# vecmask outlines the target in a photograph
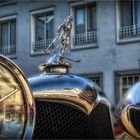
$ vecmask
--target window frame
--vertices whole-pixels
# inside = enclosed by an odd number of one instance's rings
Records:
[[[80,9],[84,9],[84,28],[85,32],[87,32],[86,29],[86,21],[87,23],[86,15],[86,11],[84,6],[82,5],[83,6],[79,6],[74,9],[74,22],[75,20],[74,25],[75,23],[74,27],[75,25],[74,34],[76,34],[76,25],[77,21],[76,16],[76,11]]]
[[[46,17],[51,15],[55,15],[54,14],[53,12],[47,12],[49,13],[40,14],[36,16],[35,17],[35,21],[36,22],[37,22],[37,18],[40,17]],[[46,24],[45,23],[43,27],[44,27],[44,32],[43,30],[44,36],[44,40],[50,39],[48,38],[47,37],[47,32],[46,34],[47,28]],[[37,25],[35,22],[35,35],[35,39],[36,41],[37,33]]]
[[[14,20],[15,24],[15,53],[1,53],[4,55],[10,58],[16,58],[17,48],[17,15],[12,15],[8,16],[0,17],[0,41],[2,40],[1,36],[2,38],[1,33],[2,33],[1,30],[1,25],[5,23],[9,24],[8,25],[8,49],[10,52],[11,38],[11,22],[13,22]],[[1,46],[1,41],[0,44]]]
[[[124,89],[123,88],[121,84],[123,76],[124,77],[130,77],[131,75],[131,77],[139,75],[140,77],[140,70],[136,69],[137,70],[132,70],[120,71],[116,71],[114,72],[114,76],[115,80],[114,78],[115,88],[115,102],[117,105],[120,100],[122,96],[121,93],[122,95],[122,91],[120,91]],[[129,85],[130,87],[132,86],[130,85]]]
[[[10,1],[6,0],[8,1],[2,0],[1,0],[0,4],[0,8],[1,7],[9,5],[17,4],[18,0],[8,0]]]
[[[54,13],[55,9],[54,7],[50,7],[50,8],[41,9],[33,11],[30,12],[31,18],[31,45],[30,50],[31,48],[30,53],[31,56],[41,55],[45,55],[46,54],[42,51],[43,52],[37,52],[33,51],[33,44],[36,40],[36,17],[41,15],[45,15],[46,14],[47,16],[47,13],[51,13],[52,11],[54,18],[55,16],[55,11]],[[54,19],[54,24],[55,22],[55,17]]]
[[[100,73],[89,73],[79,74],[91,80],[92,82],[93,80],[91,79],[98,78],[99,78],[99,85],[98,85],[103,91],[103,73],[102,72]],[[95,81],[95,83],[96,83],[96,82]]]
[[[98,44],[97,46],[98,40],[98,22],[97,18],[98,20],[97,16],[98,10],[97,12],[98,6],[97,1],[93,0],[92,2],[89,0],[85,0],[87,1],[74,2],[70,3],[70,14],[73,18],[74,16],[74,22],[72,23],[73,29],[72,27],[71,40],[71,45],[70,49],[73,51],[74,50],[89,49],[90,48],[98,48]],[[87,43],[82,43],[78,44],[78,45],[74,43],[75,33],[76,35],[75,26],[75,10],[80,7],[80,8],[83,7],[85,7],[83,8],[87,7],[91,5],[95,5],[96,9],[96,40],[95,42]],[[85,24],[86,28],[87,29],[87,22],[85,22],[86,26]],[[85,18],[86,20],[87,16],[85,13]],[[86,29],[86,33],[87,31]]]
[[[120,0],[116,0],[115,4],[116,6],[116,40],[117,44],[131,43],[136,42],[140,40],[140,35],[136,37],[135,36],[131,36],[127,38],[122,38],[122,40],[119,36],[119,31],[121,27],[121,22],[120,24],[121,20],[120,5]],[[131,26],[134,26],[134,29],[136,25],[135,24],[135,15],[136,17],[135,12],[135,6],[134,2],[136,1],[132,0],[132,21],[133,25]]]

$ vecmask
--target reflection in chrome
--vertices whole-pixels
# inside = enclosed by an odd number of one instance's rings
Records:
[[[98,100],[97,97],[98,93],[95,88],[93,83],[92,83],[89,81],[88,83],[87,80],[78,76],[71,74],[66,74],[68,75],[63,74],[59,75],[55,74],[51,75],[52,74],[45,74],[47,75],[42,75],[40,76],[29,78],[29,81],[33,91],[34,98],[37,99],[42,99],[54,100],[57,102],[66,102],[74,105],[87,114],[91,114],[90,113],[96,105]]]
[[[1,55],[0,56],[0,138],[3,139],[20,139],[22,138],[29,139],[31,138],[34,124],[34,121],[35,107],[32,95],[29,87],[26,80],[23,75],[19,68],[8,59]]]
[[[117,115],[119,118],[121,122],[121,124],[127,133],[134,137],[135,138],[136,138],[140,139],[140,82],[137,83],[128,90],[120,102],[118,106]]]
[[[35,99],[42,99],[55,100],[59,102],[66,102],[74,105],[84,112],[89,115],[94,108],[98,103],[98,100],[101,99],[98,95],[101,91],[101,89],[95,84],[88,80],[82,77],[73,74],[69,74],[69,68],[73,65],[69,63],[64,61],[67,57],[65,55],[66,48],[70,45],[70,43],[72,24],[73,18],[69,15],[59,27],[58,29],[56,38],[53,41],[48,48],[46,48],[45,52],[50,52],[48,53],[53,54],[49,59],[47,63],[45,64],[40,65],[40,69],[42,73],[42,75],[40,76],[36,76],[28,79],[32,88]],[[60,43],[61,41],[61,46],[58,46],[54,43],[58,40]],[[56,52],[57,47],[61,47],[61,48],[60,52]],[[103,102],[106,104],[108,102]],[[72,59],[67,59],[70,60]]]
[[[49,123],[51,123],[54,119],[61,120],[61,115],[59,119],[57,113],[57,109],[59,113],[59,108],[56,107],[53,113],[49,112],[52,104],[52,107],[54,107],[53,103],[57,105],[57,103],[62,105],[64,110],[64,114],[66,112],[64,108],[67,106],[74,108],[73,112],[80,111],[79,116],[76,116],[80,118],[82,122],[82,117],[83,116],[79,117],[82,113],[86,115],[90,122],[91,118],[97,118],[96,114],[92,113],[99,107],[101,107],[99,111],[98,111],[100,118],[98,118],[97,122],[100,122],[103,126],[96,126],[97,130],[93,130],[90,126],[85,124],[85,127],[90,127],[84,129],[89,129],[89,133],[92,133],[92,138],[96,138],[99,139],[100,137],[105,139],[109,138],[113,139],[114,137],[113,127],[112,122],[110,110],[110,106],[109,102],[105,99],[105,97],[101,95],[101,91],[99,87],[91,81],[79,76],[73,74],[59,73],[46,73],[46,74],[38,76],[33,77],[28,79],[32,89],[33,93],[33,95],[37,104],[37,108],[39,119],[37,116],[37,120],[36,124],[39,124],[35,128],[35,132],[33,136],[34,139],[49,138],[53,138],[51,139],[58,138],[75,138],[72,133],[71,137],[66,137],[61,133],[66,129],[67,129],[67,126],[60,130],[60,134],[58,134],[57,127],[58,126],[60,126],[58,122],[58,124],[56,124],[52,127],[50,127]],[[45,130],[44,124],[49,126],[51,133],[54,130],[60,137],[56,137],[52,135],[54,133],[48,134]],[[49,114],[52,114],[50,122],[46,122],[47,118]],[[108,132],[104,134],[104,126],[109,126],[108,127]],[[66,118],[69,122],[73,120],[71,115],[69,118]],[[39,130],[39,132],[43,135],[38,135],[38,128],[43,130]],[[79,127],[77,131],[78,131],[82,132],[80,130],[83,126]],[[65,124],[66,120],[59,123],[63,123],[63,127]],[[96,137],[100,133],[99,132],[103,135],[99,137]],[[77,127],[73,126],[74,130]],[[68,133],[69,130],[65,130]],[[88,135],[88,131],[87,133],[84,135]],[[76,138],[82,138],[77,136]],[[39,114],[44,114],[40,116],[39,115]],[[72,123],[68,124],[66,125],[72,125],[70,124]],[[68,112],[71,110],[67,110]],[[63,117],[63,113],[61,114]],[[40,105],[43,104],[44,106]],[[41,127],[39,126],[40,123]],[[98,133],[97,135],[94,134]],[[45,106],[46,103],[47,105]],[[46,112],[44,113],[41,112]],[[94,120],[93,123],[94,125]],[[78,132],[77,135],[79,134]]]
[[[7,98],[13,95],[19,91],[19,89],[15,89],[0,99],[0,103],[6,99]]]
[[[110,114],[110,107],[108,101],[99,93],[102,93],[101,89],[95,84],[91,81],[83,77],[72,74],[69,73],[69,69],[72,65],[68,62],[63,61],[66,59],[72,61],[74,60],[68,58],[65,55],[66,48],[70,45],[70,41],[72,24],[73,19],[70,15],[69,17],[65,19],[63,23],[59,26],[56,37],[50,45],[45,51],[53,55],[49,59],[47,63],[40,65],[41,75],[32,77],[28,79],[32,89],[35,100],[37,104],[38,113],[39,119],[37,116],[37,124],[45,125],[49,126],[49,122],[47,122],[43,118],[47,118],[49,114],[52,114],[50,123],[54,118],[58,120],[63,117],[63,113],[67,113],[71,110],[67,109],[68,112],[63,111],[67,105],[73,108],[73,112],[79,112],[79,119],[81,119],[81,123],[83,121],[81,113],[85,115],[84,119],[87,121],[86,119],[91,117],[92,119],[98,117],[90,114],[99,107],[104,110],[107,108],[107,110],[102,114],[98,111],[96,114],[104,115],[108,121],[104,122],[109,126],[107,133],[102,132],[105,130],[98,130],[103,126],[96,126],[97,130],[92,130],[91,125],[87,126],[85,122],[80,128],[75,128],[77,127],[72,125],[73,129],[78,129],[80,133],[85,129],[89,129],[85,133],[86,136],[90,133],[93,133],[87,137],[98,138],[112,138],[114,137]],[[61,133],[61,131],[66,131],[70,134],[72,133],[67,130],[67,126],[71,124],[66,124],[64,120],[66,118],[68,123],[72,118],[72,116],[62,118],[62,122],[60,121],[51,127],[49,127],[50,131],[54,133],[51,134],[44,130],[45,128],[44,126],[36,126],[35,129],[36,134],[34,134],[33,138],[75,138],[74,135],[77,135],[79,139],[82,136],[78,136],[78,133],[74,134],[68,137]],[[63,109],[61,114],[57,119],[57,111],[59,111],[59,105],[56,104],[61,104]],[[67,125],[60,130],[55,130],[60,126],[60,124]],[[60,41],[62,46],[56,46],[55,41]],[[49,112],[51,105],[55,108],[52,113]],[[100,117],[103,119],[95,120],[102,123],[104,118]],[[103,135],[98,136],[94,133],[98,132]],[[56,52],[58,47],[60,48],[60,52]],[[40,131],[38,135],[38,129],[42,129],[44,127],[44,129]],[[47,103],[51,103],[48,106]],[[79,62],[78,60],[74,62]],[[44,107],[42,108],[42,103]],[[39,115],[43,113],[40,117]],[[56,135],[55,137],[51,135]],[[88,128],[84,128],[84,126]],[[53,103],[55,104],[54,107]]]

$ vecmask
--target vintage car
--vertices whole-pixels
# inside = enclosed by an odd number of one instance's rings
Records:
[[[126,133],[130,134],[133,138],[140,139],[140,119],[139,121],[140,115],[140,82],[138,82],[132,86],[124,95],[124,96],[121,100],[117,106],[116,111],[116,116],[118,119],[119,124],[122,126]]]
[[[73,74],[69,73],[70,63],[63,61],[67,59],[64,54],[67,47],[68,47],[70,38],[70,33],[72,26],[72,17],[69,17],[63,21],[65,22],[58,28],[57,36],[47,49],[50,53],[54,53],[54,45],[56,40],[61,41],[62,45],[58,54],[53,54],[46,64],[40,65],[41,75],[35,76],[27,80],[21,70],[10,60],[4,56],[0,55],[0,138],[3,139],[114,139],[115,137],[110,105],[103,92],[96,84],[89,80],[83,77]],[[134,136],[134,137],[139,138],[140,127],[137,125],[139,115],[139,107],[135,106],[126,106],[124,110],[120,110],[119,119],[125,127],[125,130]],[[135,99],[137,96],[133,95]],[[137,98],[140,99],[140,96]],[[122,113],[125,112],[125,115]]]

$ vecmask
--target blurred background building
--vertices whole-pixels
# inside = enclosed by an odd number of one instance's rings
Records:
[[[49,56],[48,54],[44,54],[42,50],[48,46],[56,34],[57,28],[67,16],[72,15],[74,19],[72,32],[71,45],[67,52],[67,56],[74,59],[81,59],[81,63],[74,63],[71,72],[86,76],[98,84],[104,91],[111,104],[114,105],[118,102],[126,90],[136,82],[140,80],[140,1],[132,0],[108,0],[78,0],[80,1],[72,0],[28,0],[24,1],[20,0],[0,0],[0,53],[8,57],[18,65],[23,71],[27,77],[34,75],[39,73],[38,65],[45,63]]]

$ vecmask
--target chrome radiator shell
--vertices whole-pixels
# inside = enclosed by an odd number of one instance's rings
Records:
[[[51,138],[53,139],[58,138],[62,139],[77,138],[93,138],[100,139],[114,138],[114,134],[113,130],[109,104],[100,88],[93,82],[83,77],[76,75],[68,73],[48,73],[50,74],[45,74],[33,77],[28,79],[32,89],[37,108],[37,115],[36,124],[34,133],[33,138],[37,139],[44,138]],[[83,124],[76,124],[75,120],[79,120],[80,119],[82,120],[78,123],[86,122]],[[56,126],[50,126],[48,118],[46,117],[49,117],[51,123]],[[108,127],[109,128],[104,128],[106,122]],[[43,135],[38,134],[38,130]],[[48,115],[52,113],[51,117]],[[53,123],[55,119],[57,121],[54,123]],[[90,122],[92,126],[90,129]],[[108,120],[105,120],[107,116]],[[40,124],[43,127],[39,127]],[[97,136],[96,133],[100,133]],[[45,118],[48,122],[46,123]],[[71,127],[73,127],[72,129],[71,131]],[[42,129],[41,131],[38,129]],[[59,131],[58,133],[58,129],[60,129]],[[41,113],[46,112],[47,113]],[[72,131],[75,130],[75,132]]]
[[[79,62],[79,60],[75,60],[68,58],[65,54],[66,48],[69,47],[70,43],[72,24],[73,19],[70,15],[69,17],[65,19],[63,23],[59,26],[56,37],[53,41],[49,46],[49,47],[45,49],[45,52],[50,52],[51,56],[47,62],[47,63],[40,65],[40,70],[42,71],[42,75],[36,76],[28,79],[32,89],[34,98],[36,103],[36,109],[37,113],[36,118],[36,124],[34,132],[33,139],[79,139],[83,138],[86,139],[90,138],[95,139],[101,139],[114,138],[110,114],[110,107],[108,102],[103,95],[103,94],[99,87],[91,81],[85,78],[69,73],[69,69],[72,65],[68,62],[65,62],[66,59],[75,62]],[[56,46],[57,42],[61,42],[61,46],[57,45]]]
[[[87,114],[91,114],[90,113],[95,106],[97,105],[98,101],[98,91],[96,91],[98,87],[93,83],[79,76],[72,74],[50,74],[46,75],[42,75],[35,77],[30,78],[28,79],[32,89],[34,98],[37,100],[50,100],[58,102],[66,102],[74,105]]]
[[[140,82],[138,82],[135,84],[129,89],[128,90],[124,95],[123,97],[117,106],[116,111],[116,115],[119,123],[123,128],[125,132],[126,132],[134,138],[140,139]]]

